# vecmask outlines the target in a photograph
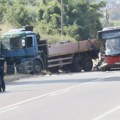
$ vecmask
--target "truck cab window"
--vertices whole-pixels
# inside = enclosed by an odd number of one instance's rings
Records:
[[[2,49],[12,50],[21,49],[22,48],[22,44],[21,41],[22,37],[18,37],[20,36],[16,37],[4,37],[2,40]]]
[[[2,39],[2,49],[5,49],[10,50],[11,49],[10,44],[10,38],[5,37],[3,38]]]
[[[26,47],[32,47],[33,45],[33,37],[31,36],[27,36],[26,39]]]
[[[17,37],[13,38],[10,38],[10,42],[11,50],[17,49],[21,49],[22,48],[21,37]]]

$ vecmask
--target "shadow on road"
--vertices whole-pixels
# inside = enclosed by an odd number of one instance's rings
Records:
[[[25,81],[19,81],[21,80],[18,81],[6,82],[8,85],[25,85],[30,84],[28,85],[32,84],[30,85],[37,84],[42,84],[40,85],[45,84],[57,84],[55,83],[61,84],[76,83],[80,83],[95,82],[99,82],[97,81],[102,82],[107,82],[116,81],[120,81],[120,77],[107,77],[102,79],[102,76],[100,79],[99,77],[89,78],[88,77],[83,79],[78,78],[76,79],[72,79],[72,75],[70,80],[70,78],[66,78],[64,79],[62,78],[58,80],[54,80],[49,78],[48,80],[42,79],[45,77],[41,77],[35,80],[31,80],[31,79],[28,81],[29,80]],[[60,76],[61,78],[61,75],[58,75],[58,78]],[[37,77],[35,76],[34,76],[33,79]],[[68,74],[71,75],[73,74]]]

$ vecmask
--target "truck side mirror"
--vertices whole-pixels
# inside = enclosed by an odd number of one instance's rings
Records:
[[[25,39],[22,39],[22,47],[25,47]]]

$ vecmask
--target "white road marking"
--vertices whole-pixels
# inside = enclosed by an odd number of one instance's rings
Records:
[[[21,106],[13,106],[13,107],[1,110],[0,109],[0,114],[5,112],[13,110],[19,108]]]
[[[49,96],[54,96],[60,94],[70,91],[76,88],[84,86],[88,84],[91,84],[96,82],[100,82],[107,78],[115,76],[116,75],[110,75],[112,76],[108,76],[103,78],[99,78],[95,80],[81,84],[67,88],[66,88],[53,92],[54,93]]]
[[[110,110],[99,116],[93,119],[94,120],[100,120],[106,117],[114,112],[118,110],[120,110],[120,105]]]
[[[71,89],[67,89],[65,90],[59,91],[51,94],[50,96],[54,96],[57,95],[71,91]]]
[[[81,84],[74,86],[73,86],[66,88],[55,91],[48,93],[38,96],[28,99],[22,101],[14,104],[10,105],[0,108],[0,111],[2,111],[6,110],[7,111],[11,109],[11,110],[15,107],[16,109],[16,106],[20,106],[20,105],[34,101],[41,98],[49,96],[53,96],[67,92],[79,87],[80,87],[90,84],[100,82],[107,78],[115,76],[116,75],[110,75],[112,76],[102,77],[104,78],[99,78],[95,80],[92,80],[92,81]]]

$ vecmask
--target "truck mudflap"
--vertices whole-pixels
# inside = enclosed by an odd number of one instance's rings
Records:
[[[16,66],[17,72],[18,73],[28,74],[32,72],[33,70],[33,61],[26,61],[22,63],[20,63],[20,64]]]

